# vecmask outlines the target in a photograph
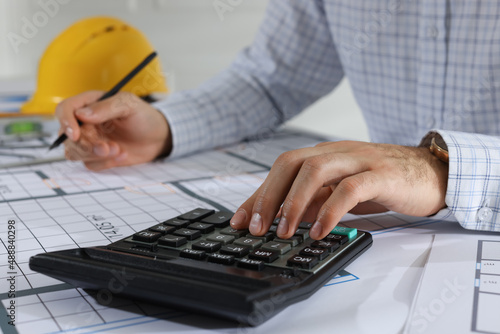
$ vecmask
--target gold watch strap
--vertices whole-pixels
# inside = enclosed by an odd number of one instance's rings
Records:
[[[441,138],[442,143],[437,141],[435,136],[431,138],[431,143],[429,148],[430,152],[434,155],[440,160],[444,162],[449,163],[449,154],[446,148],[447,148],[446,145],[442,139]]]

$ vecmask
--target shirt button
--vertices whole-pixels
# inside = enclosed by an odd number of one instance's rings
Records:
[[[429,26],[428,28],[427,26],[426,33],[427,37],[432,38],[436,38],[438,35],[438,31],[435,27]]]
[[[482,207],[484,208],[480,208],[477,213],[477,218],[478,216],[479,221],[485,221],[490,220],[493,214],[493,212],[490,208],[486,207]]]

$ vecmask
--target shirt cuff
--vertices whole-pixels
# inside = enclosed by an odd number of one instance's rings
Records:
[[[491,231],[500,231],[500,217],[499,213],[500,203],[500,138],[494,136],[443,130],[432,130],[422,142],[434,132],[439,134],[448,146],[449,160],[449,170],[446,197],[446,204],[460,224],[467,229]]]
[[[168,158],[174,158],[201,150],[206,147],[206,142],[210,140],[210,135],[206,125],[204,126],[200,113],[193,100],[189,98],[189,92],[179,92],[171,95],[164,101],[156,102],[153,106],[163,114],[167,120],[172,138],[172,150]]]

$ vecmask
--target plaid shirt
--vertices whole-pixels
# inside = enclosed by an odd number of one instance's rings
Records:
[[[252,45],[241,52],[231,66],[195,90],[176,93],[156,105],[165,115],[171,127],[174,147],[172,157],[237,141],[276,127],[331,91],[346,74],[366,120],[372,141],[414,146],[431,130],[437,131],[447,143],[450,157],[446,203],[460,224],[467,229],[500,231],[500,10],[500,0],[390,0],[384,1],[362,0],[277,0],[271,1],[262,24]]]

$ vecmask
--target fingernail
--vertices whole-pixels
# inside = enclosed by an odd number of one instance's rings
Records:
[[[262,218],[260,214],[258,213],[254,213],[251,219],[249,229],[252,234],[255,234],[259,233],[262,228]]]
[[[86,107],[76,110],[75,114],[82,116],[88,116],[92,115],[93,112],[92,109],[88,108],[89,107]]]
[[[288,223],[285,217],[282,216],[280,219],[278,226],[277,231],[278,236],[282,237],[288,233],[288,229],[289,229]]]
[[[243,210],[238,210],[233,216],[231,219],[230,224],[234,228],[236,228],[240,226],[246,219],[246,212]]]
[[[72,128],[71,127],[67,127],[65,130],[65,133],[68,138],[72,140],[74,139],[73,137],[74,133]]]
[[[323,227],[319,221],[316,221],[311,228],[309,232],[311,238],[314,239],[319,239],[319,238],[323,231]]]
[[[106,152],[103,146],[101,145],[95,145],[93,148],[93,152],[98,156],[102,157],[106,156]]]

